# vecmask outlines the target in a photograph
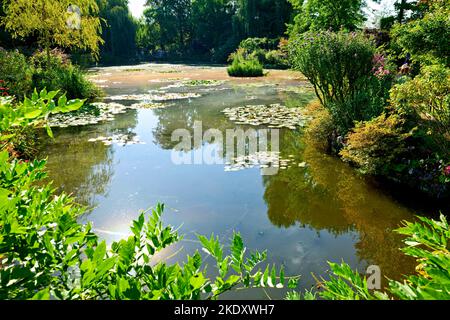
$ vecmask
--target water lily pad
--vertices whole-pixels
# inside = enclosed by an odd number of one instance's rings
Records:
[[[270,128],[279,128],[277,129],[285,128],[294,130],[303,125],[307,118],[302,113],[302,108],[288,108],[279,104],[272,104],[270,105],[249,105],[241,107],[231,108],[227,108],[222,111],[229,119],[237,124],[246,124],[254,126],[266,125]]]

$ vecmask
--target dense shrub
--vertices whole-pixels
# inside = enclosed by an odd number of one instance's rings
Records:
[[[423,66],[421,73],[413,79],[404,83],[394,86],[391,93],[391,104],[399,111],[409,115],[417,116],[421,122],[423,127],[427,128],[428,135],[435,138],[437,147],[441,146],[441,150],[449,157],[448,152],[450,148],[450,69],[441,65]]]
[[[429,12],[425,13],[423,19],[414,20],[405,24],[396,24],[392,30],[392,36],[396,45],[400,46],[404,54],[410,54],[413,60],[422,64],[429,64],[442,63],[450,67],[450,7],[443,1],[435,1]]]
[[[334,125],[333,120],[328,110],[323,107],[319,102],[314,102],[308,105],[305,112],[307,116],[311,115],[311,119],[306,130],[307,137],[309,138],[309,142],[313,143],[316,147],[323,151],[329,151],[332,143],[330,139],[332,136],[335,129]]]
[[[272,50],[267,52],[266,51],[264,58],[264,63],[265,67],[269,68],[286,69],[289,67],[289,62],[286,54],[279,50]]]
[[[51,57],[49,66],[45,52],[37,52],[31,57],[30,62],[34,70],[33,75],[33,86],[39,90],[46,88],[49,90],[60,90],[61,93],[65,93],[69,99],[78,98],[93,100],[101,94],[101,91],[91,82],[87,79],[82,71],[78,67],[73,65],[65,55],[58,51],[53,51]]]
[[[227,70],[229,75],[235,77],[256,77],[263,76],[264,72],[263,67],[259,61],[255,58],[247,56],[243,50],[239,50],[233,55],[233,60],[231,66]]]
[[[412,135],[409,132],[405,133],[403,126],[404,122],[399,115],[389,115],[389,117],[384,114],[369,121],[357,123],[354,129],[347,135],[347,139],[345,147],[339,152],[344,160],[356,165],[362,172],[370,174],[385,174],[389,172],[396,161],[398,162],[398,157],[406,151],[406,145],[405,140]]]
[[[384,69],[386,65],[377,65],[380,61],[375,59],[376,48],[372,41],[358,33],[347,33],[342,31],[337,33],[329,32],[322,32],[316,33],[310,32],[302,34],[291,40],[289,52],[293,68],[303,73],[313,85],[321,102],[330,112],[336,125],[343,135],[354,126],[354,121],[369,120],[381,114],[385,107],[391,83],[391,71]]]
[[[239,44],[239,48],[241,48],[247,51],[248,52],[253,52],[257,50],[263,50],[265,51],[276,50],[279,42],[279,39],[257,38],[248,38],[244,40]]]
[[[289,63],[287,54],[286,45],[285,46],[286,39],[282,38],[281,39],[253,38],[249,38],[242,41],[239,46],[238,50],[244,53],[245,55],[258,60],[265,68],[276,69],[285,69],[289,67]],[[232,61],[237,52],[231,54],[229,58]]]
[[[24,97],[24,95],[30,92],[32,87],[32,72],[28,65],[26,57],[17,51],[7,51],[0,48],[0,80],[4,81],[0,83],[0,87],[6,88],[9,90],[2,90],[2,93],[5,92],[20,99]]]

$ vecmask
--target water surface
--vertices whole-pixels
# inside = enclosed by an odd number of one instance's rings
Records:
[[[202,87],[174,88],[166,90],[172,92],[198,91],[202,97],[174,102],[173,106],[158,110],[139,109],[116,115],[115,121],[74,128],[55,129],[55,140],[43,146],[42,156],[48,156],[48,166],[51,178],[60,190],[74,194],[80,202],[93,208],[82,220],[93,222],[96,232],[109,242],[128,236],[130,223],[140,212],[162,201],[166,206],[165,223],[178,227],[185,238],[180,244],[165,251],[161,257],[172,261],[182,261],[186,253],[191,254],[200,247],[195,234],[209,235],[213,233],[226,242],[235,231],[240,232],[249,249],[268,250],[268,262],[284,265],[288,274],[302,274],[300,287],[310,289],[315,282],[311,274],[326,277],[327,261],[339,262],[343,260],[360,271],[372,264],[379,265],[384,277],[400,279],[402,274],[413,272],[414,262],[400,253],[401,238],[392,232],[404,220],[411,220],[418,212],[397,201],[342,162],[317,150],[304,137],[302,131],[282,130],[280,137],[281,154],[287,157],[291,154],[298,163],[306,162],[306,167],[293,166],[273,176],[262,176],[258,167],[234,172],[226,172],[223,165],[175,165],[171,159],[171,153],[176,143],[171,141],[171,133],[178,128],[192,129],[195,121],[202,121],[204,129],[216,128],[222,131],[238,127],[221,113],[224,108],[249,104],[263,104],[278,103],[289,106],[304,106],[313,96],[308,84],[289,73],[277,73],[277,77],[254,81],[229,81],[215,89]],[[103,84],[107,96],[145,93],[179,81],[168,77],[172,66],[164,66],[167,72],[161,72],[161,66],[150,65],[135,71],[136,78],[131,70],[105,68],[96,70],[96,79]],[[89,139],[118,133],[138,136],[146,145],[106,146],[100,142],[88,142]],[[206,70],[225,79],[223,68],[208,68],[175,66],[185,73],[174,71],[172,77],[198,77]],[[284,292],[254,290],[229,294],[227,298],[267,298],[267,293],[273,298],[281,298]],[[158,82],[158,73],[165,76],[165,82]],[[292,87],[302,88],[296,92],[289,92]]]

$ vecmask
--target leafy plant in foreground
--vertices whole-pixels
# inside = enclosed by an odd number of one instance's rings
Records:
[[[0,214],[0,299],[47,299],[51,297],[61,299],[212,299],[237,286],[247,287],[282,287],[286,281],[292,286],[296,286],[296,279],[285,277],[283,269],[267,268],[263,271],[255,267],[266,259],[266,253],[253,252],[246,257],[246,249],[239,234],[234,235],[231,242],[230,254],[225,255],[223,249],[217,238],[199,237],[205,251],[213,257],[216,262],[219,275],[214,279],[207,278],[201,255],[197,252],[182,265],[155,261],[155,255],[181,239],[172,227],[164,227],[161,221],[164,205],[157,205],[151,212],[147,220],[143,212],[131,227],[132,235],[126,239],[113,243],[109,249],[105,242],[100,242],[89,225],[79,225],[75,218],[84,211],[75,204],[71,198],[64,195],[55,196],[50,186],[35,187],[34,183],[45,176],[43,160],[26,163],[15,160],[8,164],[8,154],[4,151],[0,155],[5,164],[0,167],[0,195],[1,199]]]
[[[26,97],[23,102],[15,103],[12,97],[0,97],[0,151],[10,147],[14,148],[14,141],[17,136],[20,137],[31,127],[42,126],[46,127],[48,134],[52,137],[52,132],[46,121],[51,114],[71,112],[77,110],[84,105],[84,101],[79,99],[73,100],[67,100],[65,95],[60,96],[57,102],[53,101],[59,91],[52,91],[48,92],[45,88],[38,93],[35,89],[30,98]]]
[[[419,300],[450,300],[450,253],[449,249],[450,229],[446,217],[442,214],[439,220],[434,220],[423,217],[418,217],[419,221],[415,222],[404,222],[404,226],[395,231],[408,237],[404,241],[407,246],[402,249],[404,253],[417,259],[418,264],[416,268],[417,274],[406,276],[402,282],[390,280],[385,292],[368,290],[367,279],[352,269],[346,264],[329,263],[331,271],[330,279],[326,280],[322,279],[319,284],[320,290],[316,292],[307,292],[303,295],[295,292],[290,293],[287,298],[293,300],[314,298],[318,296],[324,299],[338,300],[349,299],[367,300],[384,299]]]

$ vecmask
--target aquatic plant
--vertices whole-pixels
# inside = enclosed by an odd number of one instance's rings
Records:
[[[254,126],[267,126],[270,128],[287,128],[293,130],[303,126],[307,119],[303,114],[301,108],[288,108],[279,104],[273,104],[269,105],[249,105],[241,107],[231,108],[227,108],[222,111],[229,119],[237,124],[246,124]]]

